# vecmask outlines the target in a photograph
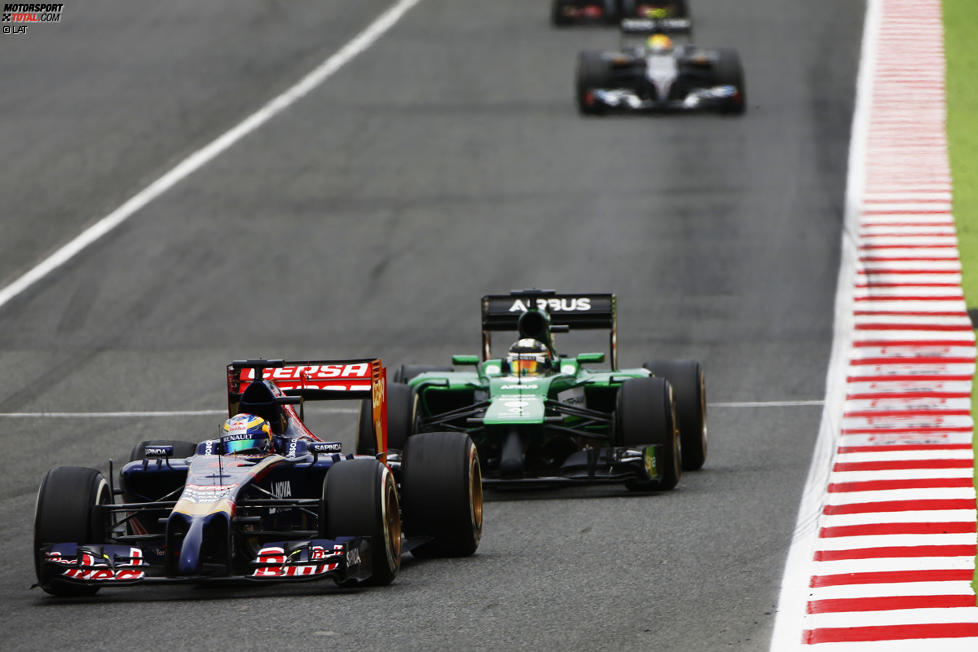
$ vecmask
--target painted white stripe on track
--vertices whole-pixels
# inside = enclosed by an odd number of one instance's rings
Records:
[[[838,537],[819,537],[816,551],[835,551],[862,550],[878,548],[930,546],[959,546],[976,545],[976,533],[955,533],[953,534],[912,534],[908,535],[898,534],[860,536]]]
[[[842,436],[841,445],[848,446],[873,445],[878,446],[882,443],[887,444],[910,444],[914,443],[933,444],[972,444],[971,432],[936,432],[918,436],[906,437],[902,435],[891,439],[888,435],[874,434],[854,434],[848,433]]]
[[[972,509],[954,510],[895,511],[885,511],[849,514],[822,515],[821,520],[822,527],[837,527],[851,525],[875,524],[883,522],[892,523],[908,523],[975,522],[977,511]]]
[[[919,500],[964,499],[976,499],[976,493],[973,486],[966,487],[952,487],[892,489],[869,491],[859,491],[829,492],[826,502],[827,505],[848,505],[890,501]]]
[[[972,595],[972,590],[970,581],[936,581],[932,582],[913,582],[841,585],[822,587],[816,587],[812,589],[812,600],[818,600],[875,597],[925,596],[934,595]]]
[[[88,228],[13,282],[0,290],[0,303],[1,307],[70,260],[79,253],[127,220],[138,211],[212,160],[316,88],[370,46],[399,21],[402,16],[421,0],[399,0],[351,40],[296,83],[217,138],[188,156],[169,171],[133,196],[123,204]]]
[[[943,608],[933,608],[858,612],[857,616],[850,612],[811,614],[809,624],[813,628],[842,627],[860,627],[917,624],[956,623],[978,621],[978,607],[947,607]],[[925,647],[918,647],[919,651],[925,650]]]
[[[31,419],[57,419],[68,418],[72,419],[93,418],[166,418],[194,416],[210,416],[227,414],[227,409],[222,410],[152,411],[124,411],[102,412],[16,412],[0,413],[0,418]],[[313,408],[308,406],[307,411],[319,413],[359,413],[359,408],[317,407]]]
[[[886,450],[886,447],[879,447],[883,450],[872,452],[839,453],[834,460],[838,463],[893,461],[910,460],[955,459],[972,459],[974,453],[969,449],[954,449],[950,450],[939,448],[916,450]]]
[[[874,471],[855,471],[833,472],[831,476],[831,482],[836,483],[881,481],[892,480],[905,480],[939,478],[966,478],[973,477],[973,468],[932,469],[898,469]]]
[[[880,0],[867,0],[851,130],[839,272],[834,309],[833,338],[826,378],[826,400],[812,457],[799,506],[794,535],[787,555],[770,646],[770,652],[780,652],[805,648],[801,643],[805,622],[805,609],[809,596],[809,579],[813,571],[812,556],[817,535],[817,524],[822,505],[828,498],[826,488],[845,396],[846,356],[852,340],[853,278],[861,255],[856,250],[854,236],[857,232],[861,198],[866,179],[865,163],[869,115],[881,10]],[[902,191],[908,189],[897,187],[892,190]]]
[[[48,412],[44,411],[32,412],[0,412],[0,418],[30,419],[63,418],[114,418],[207,416],[225,414],[227,410],[174,410],[170,411],[116,411],[94,412]],[[824,404],[822,400],[800,401],[760,401],[722,402],[708,403],[709,408],[754,408],[777,407],[797,407],[820,406]],[[305,410],[320,413],[357,413],[359,408],[329,408],[318,406],[308,406]]]
[[[812,571],[811,576],[821,576],[854,573],[904,571],[925,571],[950,569],[957,570],[974,570],[975,564],[974,556],[942,556],[938,557],[898,557],[859,559],[850,559],[835,561],[812,561],[809,567]],[[806,604],[807,602],[807,582],[808,578],[806,575]]]

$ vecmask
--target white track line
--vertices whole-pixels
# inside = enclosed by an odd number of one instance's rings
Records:
[[[814,452],[803,492],[791,545],[788,552],[770,646],[770,652],[781,652],[799,649],[804,625],[805,608],[810,595],[809,582],[812,556],[818,533],[818,520],[831,468],[830,462],[834,453],[836,434],[840,428],[846,391],[847,354],[852,337],[852,322],[854,282],[859,254],[857,250],[858,222],[865,183],[865,164],[869,114],[879,25],[879,0],[867,0],[850,142],[840,267],[836,292],[833,341],[826,379],[826,398]]]
[[[104,412],[22,412],[0,413],[0,418],[100,418],[168,418],[175,417],[223,415],[227,413],[227,409],[217,410],[158,411],[126,411]],[[317,413],[346,414],[359,413],[359,408],[307,408],[308,411]]]
[[[208,416],[225,414],[227,410],[211,410],[159,411],[116,411],[94,412],[0,412],[0,418],[32,418],[36,419],[51,418],[122,418]],[[778,401],[756,402],[728,402],[710,403],[708,407],[731,408],[789,407],[821,406],[824,401],[818,400],[810,401]],[[359,408],[335,408],[307,407],[308,411],[334,414],[357,413]]]
[[[0,290],[0,308],[71,259],[93,243],[123,223],[135,213],[215,158],[243,138],[260,127],[313,90],[374,43],[421,0],[400,0],[376,19],[365,29],[287,90],[275,97],[235,126],[208,144],[192,153],[170,170],[60,248],[13,282]]]

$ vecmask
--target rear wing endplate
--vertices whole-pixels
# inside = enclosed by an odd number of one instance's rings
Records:
[[[612,293],[558,293],[553,290],[515,290],[506,295],[487,295],[482,297],[482,316],[483,360],[491,358],[491,331],[517,331],[520,316],[529,310],[544,310],[549,316],[551,326],[559,326],[563,330],[608,330],[610,335],[609,344],[612,369],[617,369],[617,324],[616,297]]]

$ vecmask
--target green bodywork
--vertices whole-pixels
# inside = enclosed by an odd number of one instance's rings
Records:
[[[474,356],[454,356],[454,363],[476,363],[473,370],[424,372],[408,381],[417,398],[415,427],[420,431],[457,430],[467,432],[477,444],[483,457],[491,462],[507,435],[514,430],[518,431],[526,450],[529,467],[543,472],[549,467],[556,468],[571,452],[588,448],[615,446],[614,421],[613,415],[618,388],[626,379],[652,376],[651,372],[643,368],[619,370],[585,368],[585,363],[603,361],[603,354],[582,354],[576,357],[562,357],[555,360],[555,368],[549,375],[519,376],[508,373],[506,361],[493,358],[480,363]],[[653,459],[648,465],[654,474],[655,464]]]

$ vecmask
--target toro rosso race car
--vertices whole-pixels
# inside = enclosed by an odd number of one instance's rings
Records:
[[[686,0],[552,0],[551,17],[553,24],[557,26],[576,24],[617,24],[620,20],[628,18],[670,19],[685,20],[689,25],[689,12]]]
[[[741,62],[738,53],[731,49],[707,49],[688,44],[676,44],[666,32],[673,32],[668,20],[624,20],[621,25],[624,36],[622,46],[615,51],[583,51],[579,53],[575,78],[577,107],[582,114],[602,114],[608,112],[698,111],[707,110],[730,113],[742,113],[746,107],[745,87]],[[642,38],[634,42],[636,35]]]
[[[108,480],[96,469],[63,466],[51,469],[43,479],[36,502],[34,551],[38,585],[48,593],[64,596],[92,595],[103,587],[143,584],[300,581],[330,578],[341,584],[387,585],[397,576],[403,550],[418,556],[465,556],[477,550],[482,528],[481,466],[473,443],[465,434],[446,432],[413,438],[403,452],[387,454],[386,373],[379,359],[324,361],[253,360],[232,362],[227,369],[229,417],[219,437],[200,441],[149,441],[136,444],[115,485],[110,461]],[[305,400],[364,399],[374,439],[370,456],[345,455],[339,441],[323,441],[303,424]]]
[[[454,355],[453,366],[403,365],[389,385],[389,431],[410,447],[417,433],[453,431],[468,434],[476,444],[483,467],[483,482],[488,486],[554,486],[585,483],[624,483],[630,490],[668,490],[676,486],[682,470],[698,470],[704,463],[707,450],[706,390],[703,369],[697,361],[660,359],[632,369],[618,368],[616,300],[613,294],[557,294],[553,291],[527,290],[482,297],[483,355]],[[590,369],[588,365],[604,362],[604,353],[557,354],[552,334],[583,329],[607,329],[610,334],[610,368]],[[517,331],[518,339],[504,356],[493,356],[490,333],[497,331]],[[360,436],[365,443],[374,439],[369,423],[361,419]],[[468,366],[472,370],[455,370],[456,366]]]

